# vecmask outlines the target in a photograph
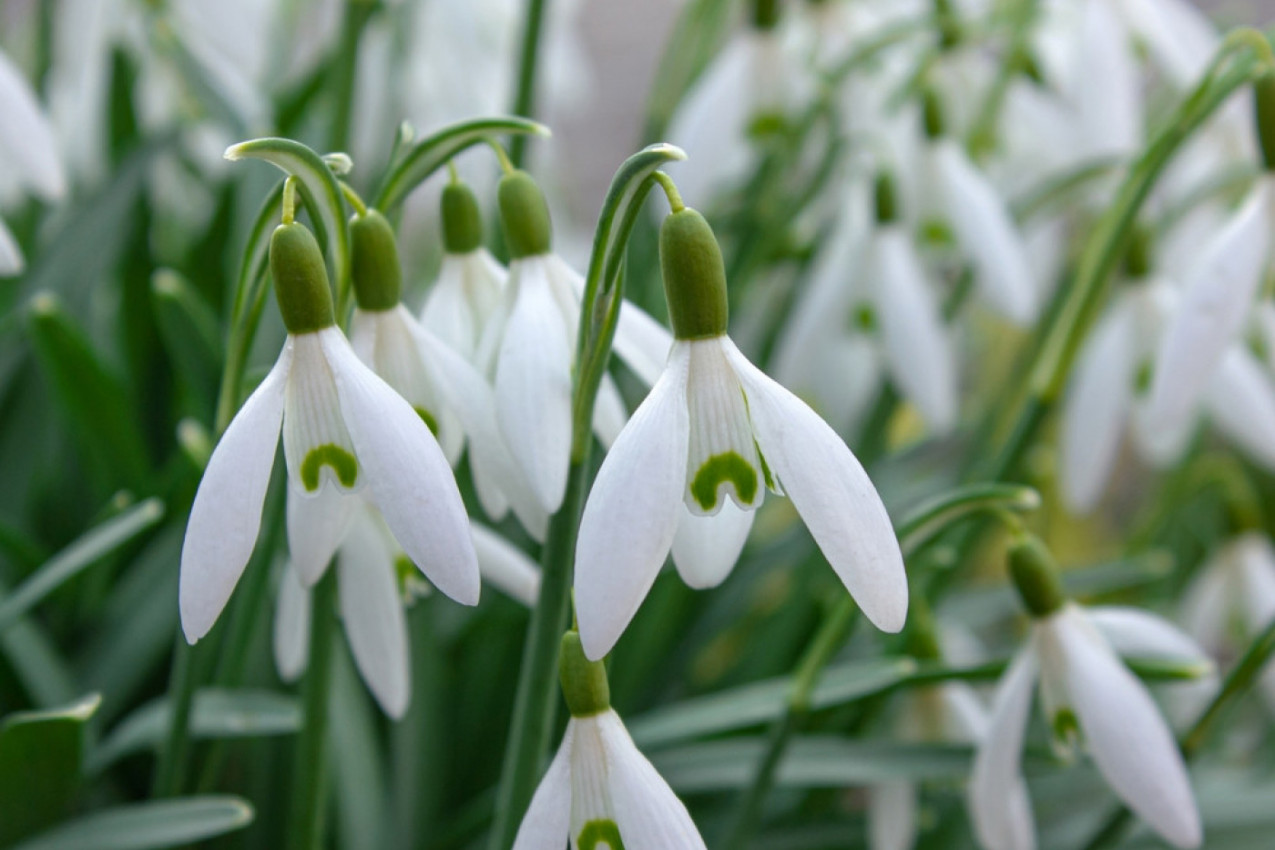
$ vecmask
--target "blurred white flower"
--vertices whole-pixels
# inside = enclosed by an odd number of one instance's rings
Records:
[[[4,53],[0,51],[0,185],[17,187],[29,190],[44,201],[57,201],[66,193],[66,181],[52,128],[34,92],[22,72]],[[0,277],[22,273],[25,264],[19,247],[4,222],[0,219]]]

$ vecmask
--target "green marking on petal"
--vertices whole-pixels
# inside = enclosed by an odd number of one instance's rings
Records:
[[[393,561],[393,567],[400,598],[406,605],[412,605],[418,599],[428,595],[431,591],[431,585],[425,580],[416,566],[407,555],[400,553]]]
[[[585,823],[576,842],[579,850],[596,850],[600,847],[606,847],[610,850],[624,850],[624,846],[618,827],[614,821],[609,819],[595,819]]]
[[[1140,363],[1136,372],[1134,381],[1135,387],[1135,394],[1139,396],[1143,396],[1150,392],[1154,371],[1152,360],[1148,359]]]
[[[306,490],[313,492],[319,489],[321,468],[326,465],[330,467],[336,475],[339,482],[346,488],[353,487],[357,479],[358,465],[354,457],[342,447],[328,443],[312,449],[306,454],[300,470],[300,477]]]
[[[768,465],[759,447],[756,447],[758,457],[761,465],[764,482],[767,489],[773,492],[779,493],[779,488],[771,470]]]
[[[745,503],[751,503],[756,495],[758,480],[757,470],[735,451],[728,451],[710,457],[698,470],[690,486],[691,494],[699,505],[706,511],[711,510],[717,505],[719,484],[731,481],[740,500]]]
[[[414,406],[413,408],[415,411],[425,423],[435,437],[437,437],[439,430],[437,421],[433,415],[428,411],[421,407]]]
[[[1071,708],[1062,708],[1055,713],[1051,723],[1053,735],[1055,740],[1066,745],[1073,743],[1079,737],[1080,727],[1078,719]]]
[[[953,232],[946,222],[936,219],[929,219],[921,223],[918,234],[922,243],[938,245],[955,245],[955,237]]]
[[[874,310],[868,305],[861,305],[852,312],[852,326],[859,331],[866,333],[871,333],[875,331],[877,327],[877,322]]]

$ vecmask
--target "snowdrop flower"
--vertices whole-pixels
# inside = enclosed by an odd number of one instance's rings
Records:
[[[928,145],[925,155],[939,213],[952,230],[963,254],[973,265],[976,283],[987,302],[1013,323],[1026,326],[1035,319],[1041,300],[1023,239],[1011,217],[1007,205],[987,177],[972,163],[959,142],[946,134],[940,105],[932,93],[927,93],[924,105],[924,122]]]
[[[1055,749],[1068,754],[1079,735],[1097,768],[1112,791],[1165,840],[1179,848],[1198,847],[1202,840],[1201,823],[1186,768],[1174,736],[1146,688],[1120,660],[1120,655],[1185,662],[1203,673],[1213,669],[1205,654],[1185,633],[1158,617],[1137,609],[1117,607],[1083,608],[1067,599],[1050,556],[1038,540],[1025,538],[1011,546],[1009,571],[1032,620],[1030,641],[1017,653],[997,687],[988,733],[977,750],[967,800],[979,843],[990,850],[1032,850],[1035,846],[1034,827],[1019,764],[1035,683],[1039,680],[1042,705]]]
[[[511,457],[496,426],[494,404],[485,378],[463,357],[424,328],[401,302],[401,268],[394,231],[386,218],[376,210],[367,210],[351,219],[352,277],[357,304],[351,323],[351,343],[358,356],[404,398],[430,427],[452,467],[458,462],[466,436],[470,436],[470,455],[476,491],[485,511],[494,520],[502,519],[511,507],[529,532],[542,541],[549,518]],[[310,566],[322,570],[323,559]]]
[[[277,363],[239,411],[214,450],[194,500],[182,550],[179,600],[184,632],[192,644],[207,633],[227,601],[252,552],[259,530],[263,503],[281,429],[288,472],[288,526],[290,551],[304,583],[315,583],[344,534],[350,513],[342,503],[357,490],[365,490],[412,561],[446,594],[468,605],[478,601],[479,577],[465,509],[447,461],[422,418],[394,390],[360,362],[336,324],[323,256],[311,232],[291,221],[276,228],[270,247],[271,270],[288,337]]]
[[[581,648],[579,635],[572,631],[563,636],[560,660],[562,687],[571,714],[561,745],[535,793],[516,836],[512,850],[560,850],[567,842],[573,850],[589,850],[603,845],[618,850],[704,850],[705,844],[685,807],[634,744],[618,714],[610,707],[609,689],[604,664],[587,660]]]
[[[1234,344],[1251,313],[1275,243],[1275,74],[1264,82],[1268,98],[1259,97],[1259,104],[1266,103],[1269,131],[1263,137],[1267,153],[1267,168],[1239,208],[1206,244],[1186,272],[1182,306],[1164,336],[1159,355],[1160,368],[1151,387],[1151,415],[1171,425],[1182,425],[1203,397],[1229,348]]]
[[[1166,418],[1147,394],[1148,384],[1173,380],[1174,369],[1179,376],[1188,368],[1177,355],[1166,356],[1166,339],[1188,308],[1171,282],[1145,268],[1145,247],[1131,251],[1129,269],[1134,280],[1115,299],[1089,335],[1070,380],[1063,413],[1062,436],[1062,493],[1069,510],[1082,514],[1096,507],[1116,462],[1122,435],[1128,425],[1140,455],[1153,466],[1164,467],[1176,461],[1187,445],[1196,412],[1202,410],[1223,433],[1262,465],[1275,469],[1275,387],[1262,364],[1245,346],[1231,343],[1201,396],[1184,417]]]
[[[441,217],[444,251],[437,280],[426,299],[420,321],[441,340],[463,355],[485,374],[490,374],[493,364],[477,362],[478,343],[489,321],[499,306],[506,286],[507,272],[482,244],[482,223],[479,205],[471,189],[463,183],[453,182],[443,189],[441,203]]]
[[[21,71],[4,53],[0,51],[0,174],[4,183],[14,183],[32,191],[43,200],[52,201],[62,197],[66,190],[66,181],[57,152],[57,146],[53,131],[34,92]],[[19,246],[4,222],[0,219],[0,276],[16,275],[22,272],[25,264]]]
[[[1241,651],[1249,640],[1267,627],[1275,616],[1275,552],[1269,538],[1257,531],[1246,531],[1225,543],[1206,563],[1185,594],[1183,620],[1186,628],[1215,658]],[[1260,681],[1267,704],[1275,709],[1275,665],[1267,664]]]
[[[508,284],[499,310],[489,323],[480,346],[479,362],[493,361],[497,419],[506,443],[547,513],[557,510],[565,491],[572,433],[572,375],[584,279],[552,251],[549,211],[542,192],[526,172],[515,171],[503,176],[499,188],[499,205],[511,258]],[[665,329],[630,303],[621,306],[614,351],[648,384],[656,379],[672,341]],[[595,432],[609,445],[624,424],[625,412],[614,383],[607,377],[603,382],[593,422]]]
[[[838,435],[804,403],[749,362],[728,337],[724,262],[712,231],[700,213],[687,208],[674,211],[663,223],[660,239],[661,266],[676,340],[663,373],[605,458],[583,512],[576,553],[575,590],[580,633],[588,657],[600,658],[610,650],[644,599],[671,548],[678,571],[691,587],[708,587],[720,583],[734,566],[767,489],[788,495],[828,560],[870,620],[880,628],[897,632],[905,620],[908,590],[901,554],[886,510],[866,473]]]
[[[338,609],[358,672],[386,715],[400,720],[409,705],[411,691],[410,652],[404,606],[431,590],[402,550],[377,511],[362,499],[337,553]],[[312,609],[311,592],[292,563],[286,564],[279,589],[273,632],[274,658],[281,678],[288,682],[298,679],[307,667]],[[534,605],[539,586],[539,570],[526,556],[490,529],[474,523],[471,530],[482,578],[526,605]]]

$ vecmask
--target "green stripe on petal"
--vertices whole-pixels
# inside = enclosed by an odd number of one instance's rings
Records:
[[[610,850],[624,850],[624,846],[618,827],[614,821],[609,819],[595,819],[585,823],[581,830],[577,842],[579,850],[596,850],[600,847],[606,847]]]
[[[689,488],[693,497],[704,511],[714,510],[718,502],[718,491],[721,484],[729,482],[733,485],[737,496],[742,503],[751,504],[757,494],[758,478],[758,471],[737,452],[729,451],[711,457],[699,467]]]
[[[428,427],[433,435],[437,438],[439,433],[439,426],[435,417],[427,410],[419,406],[412,407]]]
[[[303,485],[307,491],[313,492],[318,490],[320,485],[320,474],[322,467],[326,465],[332,469],[341,485],[347,488],[353,487],[357,479],[358,465],[354,457],[345,449],[332,443],[328,443],[309,450],[306,455],[300,469],[300,475]]]

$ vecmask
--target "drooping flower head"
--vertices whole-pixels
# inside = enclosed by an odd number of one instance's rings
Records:
[[[675,340],[665,369],[606,457],[584,509],[577,546],[575,588],[581,638],[588,657],[600,658],[610,650],[638,608],[670,551],[681,576],[694,588],[718,585],[733,568],[767,490],[790,497],[827,559],[872,622],[884,629],[897,632],[905,620],[908,592],[901,554],[885,508],[867,475],[843,441],[807,405],[751,364],[727,336],[727,307],[724,264],[712,229],[697,211],[687,208],[673,212],[661,226],[661,263]]]
[[[288,539],[293,562],[305,584],[317,582],[343,537],[352,514],[346,502],[361,490],[377,507],[403,550],[445,594],[468,605],[478,601],[479,576],[466,512],[447,461],[426,424],[410,404],[360,361],[336,324],[323,256],[311,232],[299,223],[288,222],[277,227],[270,245],[270,268],[288,337],[277,363],[233,419],[212,454],[192,506],[181,557],[180,604],[184,632],[191,643],[206,635],[227,601],[255,546],[269,477],[281,430],[288,473]]]

